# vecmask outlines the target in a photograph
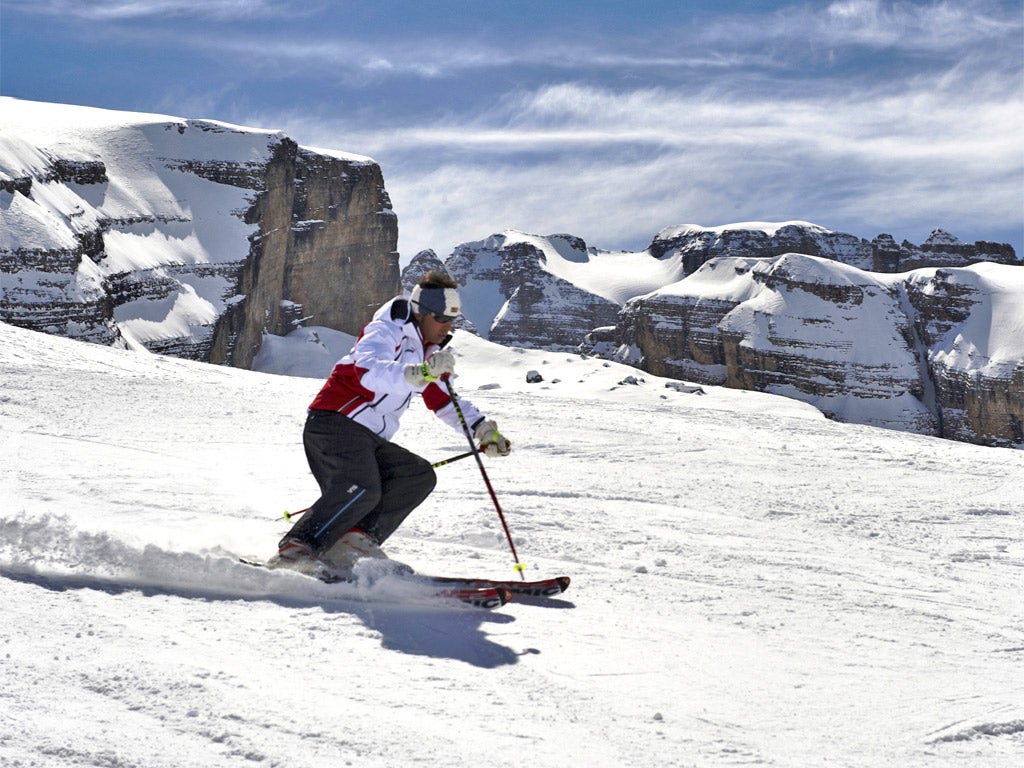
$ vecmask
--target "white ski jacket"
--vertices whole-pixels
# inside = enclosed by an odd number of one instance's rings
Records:
[[[336,363],[328,379],[310,406],[310,410],[322,410],[340,412],[389,441],[398,430],[400,418],[407,409],[414,395],[421,395],[424,402],[440,419],[457,431],[463,432],[457,414],[446,387],[434,381],[422,388],[412,387],[405,378],[404,371],[409,364],[421,364],[442,346],[425,344],[407,299],[398,297],[383,305],[363,329],[352,350]],[[459,404],[471,431],[485,417],[465,398],[459,398]]]

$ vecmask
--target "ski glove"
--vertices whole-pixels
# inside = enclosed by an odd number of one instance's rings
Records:
[[[440,350],[431,356],[428,360],[421,364],[411,364],[406,366],[404,370],[404,376],[407,382],[413,387],[419,389],[447,374],[453,374],[455,359],[453,353],[447,350]]]
[[[493,420],[483,420],[475,427],[475,437],[481,443],[480,448],[487,456],[491,457],[508,455],[511,449],[511,442],[498,431],[496,424]]]

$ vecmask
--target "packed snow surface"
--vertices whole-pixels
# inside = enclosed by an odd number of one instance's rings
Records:
[[[635,385],[620,383],[638,371],[587,358],[504,348],[458,334],[457,391],[495,419],[514,444],[512,455],[485,463],[529,576],[570,575],[574,584],[563,597],[486,612],[460,606],[416,605],[398,590],[369,599],[357,589],[239,565],[237,555],[268,556],[285,528],[281,512],[303,508],[317,496],[300,447],[304,410],[322,382],[317,379],[242,371],[73,342],[0,324],[0,700],[0,765],[23,767],[342,766],[725,766],[1018,766],[1024,750],[1024,454],[829,421],[807,405],[769,395],[713,388],[677,391],[650,375]],[[425,572],[514,578],[512,559],[477,466],[469,459],[438,468],[438,489],[385,547],[391,555]],[[467,441],[416,407],[407,416],[398,440],[433,461],[463,452]],[[284,340],[263,361],[301,373]],[[292,340],[298,357],[330,345],[310,332]],[[543,374],[543,383],[526,384],[530,369]]]

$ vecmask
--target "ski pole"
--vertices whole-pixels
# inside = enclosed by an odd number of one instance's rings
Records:
[[[467,452],[450,457],[431,464],[431,468],[437,468],[460,460],[474,455],[472,451]],[[286,521],[291,522],[295,518],[307,512],[308,508],[293,512],[285,511],[282,516]]]
[[[515,561],[514,570],[520,574],[521,579],[525,581],[525,565],[520,561],[508,526],[502,510],[487,474],[478,449],[462,411],[461,406],[451,383],[450,376],[444,375],[443,379],[459,419],[460,423],[470,445],[471,453],[474,457],[479,468],[492,501],[495,507],[506,536],[510,549]]]
[[[469,451],[434,463],[430,466],[433,468],[437,468],[454,462],[472,456],[473,452]]]

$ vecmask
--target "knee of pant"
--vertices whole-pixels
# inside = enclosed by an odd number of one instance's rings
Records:
[[[378,484],[376,486],[366,489],[362,502],[364,507],[370,509],[376,509],[380,504],[383,498],[383,493],[382,489]]]

